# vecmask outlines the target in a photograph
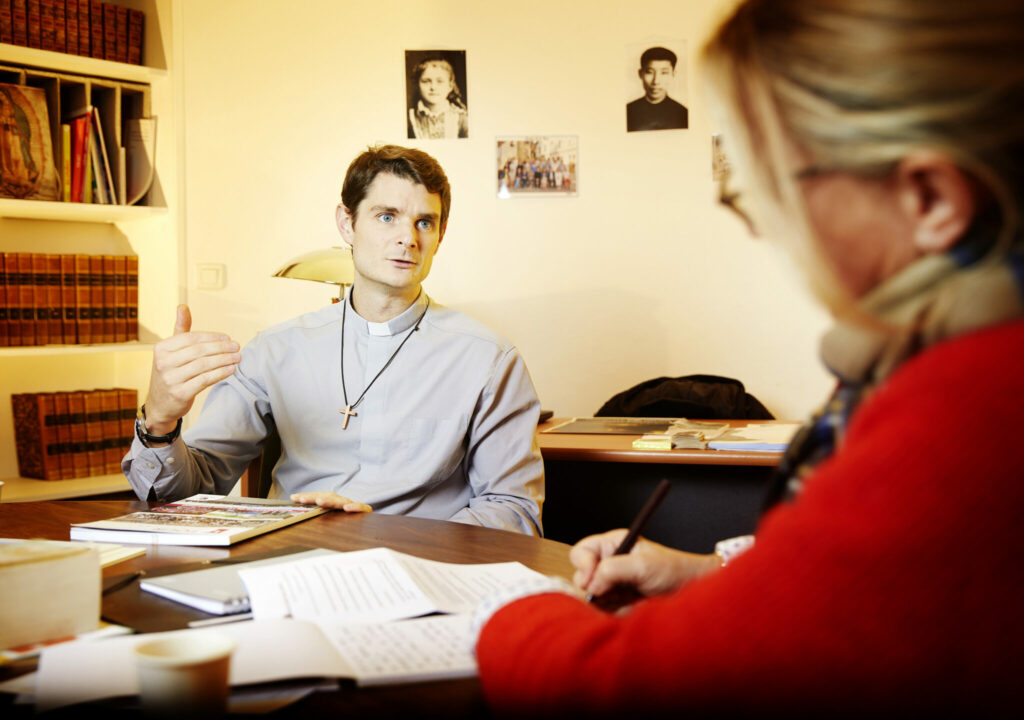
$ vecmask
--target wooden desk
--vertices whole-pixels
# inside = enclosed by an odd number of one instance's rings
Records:
[[[586,535],[630,524],[661,478],[669,478],[673,487],[645,530],[644,536],[670,546],[694,552],[710,552],[718,540],[752,531],[759,516],[765,485],[782,454],[707,450],[635,450],[631,444],[639,435],[548,433],[544,431],[565,422],[565,418],[550,420],[538,427],[538,440],[544,460],[547,496],[543,512],[545,537],[572,544]],[[754,421],[727,421],[742,426]]]
[[[554,541],[456,523],[380,514],[361,515],[333,512],[240,543],[230,548],[149,546],[146,555],[104,569],[106,585],[128,572],[269,551],[295,545],[329,548],[342,551],[381,547],[444,562],[467,563],[518,561],[542,573],[572,577],[567,546]],[[472,718],[489,716],[476,678],[390,687],[358,688],[344,681],[337,692],[317,692],[273,715],[280,717],[344,716],[345,711],[356,712],[349,717],[372,718],[427,717]],[[0,505],[0,536],[68,540],[70,523],[109,518],[153,505],[137,501],[58,501]],[[181,628],[189,620],[211,616],[140,590],[134,583],[103,598],[103,615],[146,632]],[[11,697],[0,695],[0,713],[5,717],[30,717],[32,708],[9,705]],[[79,706],[57,714],[61,717],[82,712]]]

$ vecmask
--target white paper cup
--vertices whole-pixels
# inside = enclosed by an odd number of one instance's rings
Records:
[[[227,635],[214,631],[192,631],[143,642],[135,646],[134,651],[138,674],[141,706],[145,713],[161,716],[189,716],[214,717],[225,714],[229,693],[229,676],[230,658],[236,642]]]

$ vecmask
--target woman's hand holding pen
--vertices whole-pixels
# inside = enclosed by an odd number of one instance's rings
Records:
[[[669,592],[719,567],[718,558],[712,554],[704,555],[678,551],[645,539],[638,540],[628,554],[619,555],[615,553],[628,532],[624,528],[586,537],[576,544],[570,552],[570,560],[576,568],[573,580],[579,588],[595,596],[601,596],[617,586],[631,587],[645,597]]]

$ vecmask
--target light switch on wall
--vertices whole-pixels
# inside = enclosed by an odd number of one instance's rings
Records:
[[[196,287],[200,290],[223,290],[226,286],[226,268],[223,264],[217,263],[207,263],[203,264],[196,264],[195,269]]]

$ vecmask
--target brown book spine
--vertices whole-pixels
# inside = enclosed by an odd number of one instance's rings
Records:
[[[28,31],[28,46],[32,48],[41,48],[41,29],[40,6],[40,0],[26,0],[27,21]]]
[[[109,474],[115,474],[120,472],[121,447],[120,436],[120,401],[117,389],[104,389],[96,391],[101,398],[103,435],[102,445],[104,456],[104,473]]]
[[[105,474],[104,433],[102,396],[98,390],[85,391],[85,421],[87,452],[89,475],[93,476]]]
[[[54,10],[54,0],[38,0],[39,4],[40,22],[40,48],[46,50],[55,51],[55,43]]]
[[[93,343],[104,343],[103,334],[103,255],[90,255],[90,264],[89,280],[90,290],[90,298],[89,313],[91,321]]]
[[[60,268],[61,316],[62,339],[64,344],[75,344],[77,340],[76,319],[77,319],[76,306],[75,265],[75,256],[71,254],[63,254],[59,256]]]
[[[17,346],[21,344],[20,333],[20,311],[18,303],[20,299],[19,278],[19,272],[17,254],[13,252],[2,252],[5,275],[6,292],[3,310],[4,324],[6,328],[7,345],[12,346]]]
[[[14,44],[13,33],[13,17],[11,0],[0,0],[0,43]]]
[[[91,309],[91,267],[90,256],[82,254],[75,254],[75,286],[76,328],[77,344],[90,344],[94,342],[93,337]]]
[[[61,278],[61,256],[57,254],[48,254],[45,256],[46,262],[46,282],[48,313],[48,339],[50,344],[63,344],[63,316]]]
[[[86,416],[85,391],[75,391],[68,394],[69,411],[68,418],[69,431],[72,445],[71,449],[72,453],[73,477],[78,478],[89,476],[88,442],[86,428]]]
[[[57,447],[55,416],[55,406],[46,399],[53,396],[43,393],[11,394],[19,475],[23,477],[50,480],[60,479],[59,457],[56,453]]]
[[[66,44],[66,53],[80,56],[79,39],[78,0],[66,0],[65,6]]]
[[[128,63],[128,8],[116,4],[115,9],[115,51],[117,62]]]
[[[127,255],[126,260],[127,329],[129,341],[139,339],[138,320],[139,280],[139,266],[138,255]]]
[[[50,315],[48,286],[47,281],[47,256],[42,253],[31,253],[32,271],[33,300],[35,345],[49,345],[49,315]]]
[[[19,325],[21,329],[21,345],[30,346],[37,344],[35,330],[35,285],[31,253],[18,253],[19,273]]]
[[[136,389],[118,388],[120,415],[120,430],[119,437],[121,444],[121,458],[129,451],[134,435],[136,412],[138,400]]]
[[[115,322],[116,318],[116,309],[115,305],[116,297],[115,260],[114,255],[103,255],[102,260],[102,333],[103,342],[110,343],[115,342],[116,332]]]
[[[89,48],[91,57],[101,59],[104,57],[103,46],[103,18],[102,3],[98,0],[86,0],[88,4],[89,22]]]
[[[67,52],[66,35],[66,4],[65,0],[51,0],[53,7],[54,39],[54,50],[63,53]]]
[[[141,10],[130,9],[128,17],[128,63],[139,65],[143,64],[142,51],[145,16]]]
[[[102,23],[103,31],[102,35],[103,45],[103,53],[102,57],[107,60],[116,61],[116,6],[109,2],[101,2]]]
[[[4,347],[9,346],[9,328],[7,298],[7,286],[6,253],[0,253],[0,347]]]
[[[90,28],[91,5],[90,0],[77,0],[78,14],[77,12],[78,24],[78,54],[81,56],[91,56],[91,26]]]
[[[124,255],[114,256],[114,270],[113,274],[114,286],[114,310],[115,314],[114,323],[114,342],[125,342],[129,341],[127,310],[127,263]]]
[[[57,438],[59,452],[58,456],[61,480],[75,478],[73,462],[73,446],[70,429],[70,409],[68,400],[69,394],[65,392],[53,393],[55,409]]]
[[[27,0],[11,0],[12,14],[12,24],[13,44],[23,46],[28,46]]]

